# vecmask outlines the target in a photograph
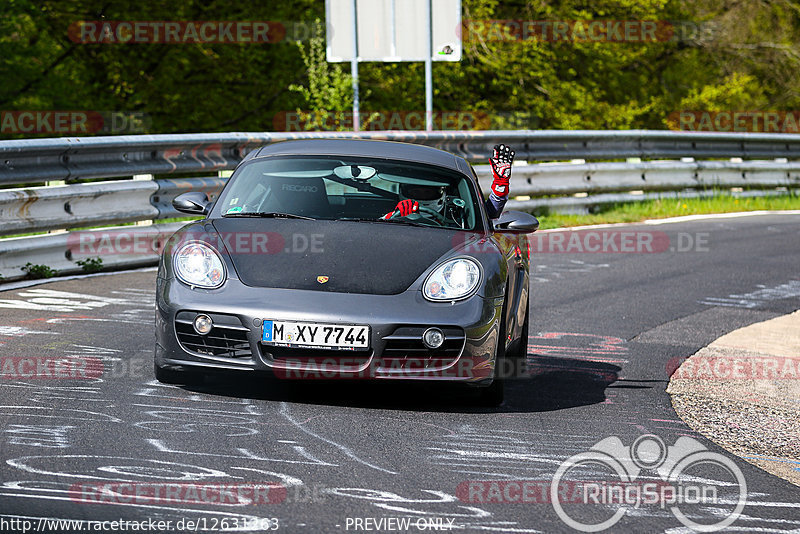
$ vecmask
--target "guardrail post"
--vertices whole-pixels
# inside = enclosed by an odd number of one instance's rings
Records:
[[[44,182],[47,187],[58,186],[62,186],[66,185],[66,180],[55,180],[51,181]],[[56,234],[65,233],[67,230],[63,228],[61,229],[55,229],[46,231],[49,234]]]
[[[145,181],[149,180],[150,181],[154,180],[154,176],[151,174],[143,174],[139,175],[134,175],[132,180],[139,181]],[[153,220],[145,220],[141,221],[137,221],[135,226],[148,226],[153,224]]]

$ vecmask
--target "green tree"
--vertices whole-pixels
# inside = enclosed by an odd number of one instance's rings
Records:
[[[341,113],[351,108],[353,98],[352,77],[344,72],[339,64],[326,62],[325,38],[320,31],[316,36],[312,37],[307,46],[302,42],[296,42],[307,73],[306,85],[292,84],[289,89],[303,95],[303,109],[298,108],[299,121],[306,130],[341,130],[353,129],[343,118],[349,115]],[[314,23],[317,28],[325,28],[318,18]]]
[[[344,112],[351,107],[350,80],[343,66],[325,63],[321,32],[306,31],[324,17],[324,4],[318,0],[294,0],[277,3],[232,3],[228,0],[188,0],[168,4],[154,0],[101,2],[94,0],[5,0],[0,5],[0,110],[84,110],[137,112],[148,116],[152,133],[279,130],[288,110]],[[563,0],[462,0],[464,22],[497,20],[548,21],[632,20],[659,21],[674,33],[660,35],[657,41],[621,42],[545,39],[501,40],[487,35],[465,33],[463,60],[457,63],[434,63],[434,109],[438,111],[474,111],[490,115],[493,128],[592,129],[668,128],[674,111],[685,110],[797,110],[800,103],[800,9],[794,0],[687,1],[677,0]],[[79,21],[281,21],[288,31],[296,25],[306,29],[299,47],[291,30],[277,43],[87,44],[70,39],[69,27]],[[361,108],[365,116],[378,111],[419,111],[424,109],[424,71],[422,63],[362,63],[360,69]]]

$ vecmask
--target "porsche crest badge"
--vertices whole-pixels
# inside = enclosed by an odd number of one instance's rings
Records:
[[[318,276],[316,280],[317,280],[318,283],[323,284],[327,283],[329,279],[329,277],[327,276]]]

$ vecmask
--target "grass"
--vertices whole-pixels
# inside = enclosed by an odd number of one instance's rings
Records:
[[[729,195],[721,195],[707,198],[687,199],[668,199],[609,205],[599,212],[586,215],[550,213],[534,213],[539,219],[541,229],[546,229],[598,224],[637,222],[652,219],[701,214],[726,213],[744,211],[773,210],[800,210],[800,195],[790,195],[772,196],[774,197],[736,197]]]

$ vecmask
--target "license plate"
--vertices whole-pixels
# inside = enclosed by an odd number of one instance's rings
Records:
[[[262,343],[289,347],[300,346],[314,348],[348,350],[364,350],[369,348],[369,326],[363,325],[349,325],[285,321],[263,320]]]

